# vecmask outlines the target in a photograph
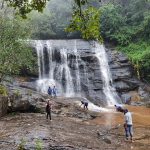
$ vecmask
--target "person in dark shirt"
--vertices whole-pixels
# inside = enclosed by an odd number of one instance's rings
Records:
[[[46,107],[46,117],[48,120],[48,116],[51,121],[51,111],[52,105],[48,99],[48,101]]]
[[[88,102],[84,101],[81,101],[81,107],[83,104],[84,108],[84,109],[88,109]]]

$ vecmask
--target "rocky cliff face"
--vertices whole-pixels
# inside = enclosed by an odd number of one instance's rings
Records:
[[[66,75],[63,71],[61,75],[60,76],[59,68],[62,64],[62,60],[64,56],[62,58],[62,53],[60,52],[62,48],[66,50],[65,52],[67,57],[67,64],[70,71],[70,75],[71,75],[74,92],[74,96],[76,95],[77,89],[81,89],[81,96],[85,96],[85,97],[93,102],[98,105],[106,105],[106,97],[103,91],[103,85],[104,81],[102,79],[100,69],[100,64],[96,56],[97,55],[94,50],[94,43],[92,42],[88,42],[81,40],[67,40],[51,40],[51,49],[53,49],[52,63],[55,64],[55,68],[53,69],[54,79],[62,84],[63,89],[67,86],[67,80]],[[140,97],[141,89],[139,93],[140,82],[134,77],[132,68],[126,56],[119,52],[109,46],[106,46],[106,50],[108,57],[108,61],[112,77],[113,82],[109,84],[115,88],[118,94],[121,98],[122,102],[126,102],[130,97],[136,96]],[[47,76],[50,68],[51,67],[48,56],[46,56],[50,53],[46,50],[48,49],[47,43],[50,41],[40,41],[40,47],[42,47],[43,54],[42,55],[42,62],[44,59],[45,68],[40,71],[45,70],[44,74]],[[36,50],[37,46],[33,40],[32,42],[32,45]],[[74,48],[75,45],[78,53],[75,53]],[[79,78],[77,78],[77,69],[79,73]],[[80,78],[80,88],[78,83],[77,82]],[[77,60],[78,62],[78,67],[77,64]],[[76,43],[76,45],[73,44]],[[134,90],[134,95],[133,93]]]
[[[134,91],[138,89],[139,87],[139,81],[134,75],[134,71],[127,57],[123,53],[119,52],[114,49],[110,47],[108,47],[107,52],[109,60],[109,64],[112,75],[113,80],[113,84],[116,89],[118,93],[121,97],[123,102],[124,102],[129,99],[129,98],[133,96],[129,93],[132,91]]]
[[[61,65],[61,57],[59,52],[62,46],[67,49],[68,63],[68,67],[70,71],[73,82],[74,90],[77,88],[80,89],[81,97],[85,97],[89,100],[97,105],[101,106],[105,106],[107,101],[106,96],[103,91],[104,83],[100,69],[100,64],[95,54],[93,42],[86,42],[81,40],[77,40],[76,45],[77,50],[80,57],[78,61],[78,68],[75,62],[76,62],[76,57],[72,49],[73,45],[74,46],[73,42],[69,40],[69,44],[66,40],[66,45],[62,42],[55,41],[55,52],[53,58],[58,63],[57,67]],[[114,93],[113,89],[117,92],[123,103],[126,103],[126,101],[133,101],[132,104],[137,105],[145,105],[145,101],[149,106],[149,95],[150,87],[145,85],[136,78],[133,73],[133,70],[126,56],[119,52],[109,46],[106,46],[106,50],[108,58],[108,62],[110,70],[112,77],[112,82],[109,84],[114,88],[110,91]],[[12,104],[12,111],[33,112],[39,112],[41,107],[40,104],[43,100],[43,96],[44,97],[48,98],[47,92],[46,95],[36,91],[37,83],[36,85],[36,80],[32,80],[24,81],[16,79],[13,85],[9,84],[8,86],[9,90],[9,97]],[[80,88],[77,85],[76,71],[79,70]],[[65,74],[61,81],[63,86],[66,85],[67,79],[66,81]],[[55,73],[55,80],[59,79],[60,75]],[[78,91],[74,91],[74,96],[72,97],[77,97],[76,92]],[[2,104],[0,104],[0,107],[2,107]],[[2,99],[0,102],[2,103]]]
[[[84,97],[98,105],[105,106],[107,103],[107,99],[104,93],[104,83],[100,69],[100,63],[96,56],[97,55],[95,51],[95,45],[93,41],[88,42],[81,40],[48,40],[46,41],[31,41],[33,49],[39,51],[41,56],[36,59],[43,58],[39,60],[41,66],[40,70],[40,74],[41,78],[50,77],[53,73],[53,79],[58,82],[62,89],[58,89],[61,94],[66,92],[66,90],[68,87],[73,90],[73,97],[77,95],[80,89],[80,97]],[[106,46],[106,50],[108,58],[108,62],[112,78],[112,82],[110,81],[110,86],[114,87],[114,88],[121,99],[123,103],[132,99],[137,100],[148,100],[149,94],[145,91],[144,86],[134,75],[133,70],[129,62],[127,57],[123,54],[117,51],[109,46]],[[36,86],[31,88],[36,88],[38,85],[34,84]],[[69,69],[69,73],[65,73],[68,71]],[[111,88],[111,92],[115,92],[112,90]],[[61,51],[63,48],[63,52]],[[41,86],[38,88],[42,88]],[[118,99],[117,97],[114,98]],[[50,55],[51,52],[51,57]]]
[[[133,91],[137,91],[137,95],[140,96],[140,93],[138,93],[139,85],[140,87],[138,79],[134,76],[134,72],[132,67],[127,57],[123,54],[110,47],[107,47],[106,49],[108,57],[108,61],[110,69],[112,76],[113,81],[112,86],[115,87],[116,90],[118,94],[121,98],[123,103],[131,97],[134,96],[130,93]],[[89,49],[84,50],[82,49],[81,61],[80,65],[81,73],[84,72],[82,64],[86,64],[86,68],[87,74],[86,75],[87,80],[84,80],[84,75],[82,80],[81,81],[82,89],[86,96],[97,104],[105,104],[105,96],[103,92],[103,83],[100,71],[100,68],[99,63],[93,54],[93,52]]]

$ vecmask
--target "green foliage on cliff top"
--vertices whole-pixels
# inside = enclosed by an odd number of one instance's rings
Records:
[[[127,55],[132,63],[134,67],[137,72],[138,77],[142,79],[143,78],[149,80],[150,78],[150,44],[145,42],[141,42],[137,43],[131,43],[127,46],[123,47],[124,46],[118,46],[118,49],[122,51],[127,54]]]
[[[127,45],[132,42],[138,42],[138,40],[148,40],[150,37],[150,3],[145,0],[129,0],[127,4],[122,6],[123,5],[115,4],[117,5],[112,4],[106,5],[102,7],[101,24],[101,32],[104,38],[107,39],[112,40],[110,41],[116,42],[116,44],[124,46]]]
[[[81,15],[80,10],[77,9],[74,13],[72,17],[71,23],[69,25],[66,29],[66,31],[71,32],[77,31],[81,32],[82,38],[87,40],[92,39],[100,41],[102,41],[102,39],[99,31],[100,29],[100,24],[99,20],[100,16],[100,10],[96,8],[92,7],[88,7],[87,9],[82,10],[82,14]]]
[[[129,0],[121,4],[116,3],[114,4],[109,4],[102,7],[101,22],[101,33],[105,40],[111,41],[117,45],[118,49],[122,51],[126,54],[127,54],[133,65],[136,71],[139,78],[144,78],[148,80],[150,80],[150,75],[149,77],[150,71],[149,67],[150,65],[150,34],[150,2],[146,0]]]

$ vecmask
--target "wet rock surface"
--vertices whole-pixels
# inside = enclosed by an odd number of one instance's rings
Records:
[[[76,104],[75,101],[79,99],[75,98],[69,99],[63,98],[58,98],[56,99],[51,99],[52,107],[52,121],[46,119],[46,115],[39,113],[16,113],[10,114],[0,119],[0,150],[15,150],[22,144],[26,150],[35,150],[38,144],[41,144],[42,149],[45,150],[102,150],[108,149],[113,150],[128,150],[132,148],[134,150],[145,150],[149,148],[150,130],[150,110],[143,107],[134,107],[128,106],[128,109],[133,112],[134,131],[134,135],[135,143],[125,142],[124,138],[123,119],[123,114],[114,112],[108,113],[103,113],[105,112],[98,113],[85,110]],[[46,106],[46,100],[42,102],[41,106]],[[144,117],[143,114],[147,114]]]
[[[62,79],[60,79],[60,74],[55,73],[59,70],[59,66],[62,64],[61,59],[61,53],[60,51],[62,48],[66,50],[67,58],[67,63],[74,86],[73,88],[75,93],[76,93],[78,89],[76,81],[79,80],[77,77],[79,74],[80,79],[81,91],[81,95],[87,98],[93,102],[94,103],[98,105],[106,106],[107,102],[106,101],[106,96],[104,95],[103,88],[103,81],[100,69],[100,63],[96,55],[98,55],[95,50],[95,45],[93,41],[86,41],[78,39],[76,40],[50,40],[51,45],[50,43],[52,50],[53,48],[53,58],[52,60],[57,64],[54,72],[55,76],[54,79],[60,83],[62,85],[63,89],[65,89],[67,84],[67,80],[62,73]],[[128,95],[126,96],[131,98],[130,91],[138,91],[141,86],[138,80],[138,79],[135,78],[133,69],[127,57],[123,53],[116,51],[114,47],[111,46],[106,43],[106,50],[108,57],[108,62],[109,66],[112,76],[113,83],[111,83],[111,86],[113,86],[124,103],[127,99],[124,95]],[[48,64],[49,66],[48,58],[48,54],[46,50],[47,49],[45,41],[40,40],[43,47],[44,53],[43,53],[45,60],[44,64],[45,66],[45,74],[47,74],[49,69]],[[31,89],[36,89],[36,83],[35,85],[33,81],[29,83],[25,82],[20,84],[21,87],[27,87],[27,86]],[[30,41],[33,48],[35,51],[36,43],[37,41]],[[147,91],[145,94],[142,94],[142,98],[145,99]],[[77,52],[77,54],[74,50],[76,46]],[[141,93],[139,90],[139,95],[140,97]],[[77,69],[79,73],[77,76]],[[78,62],[78,66],[76,63],[74,62]]]

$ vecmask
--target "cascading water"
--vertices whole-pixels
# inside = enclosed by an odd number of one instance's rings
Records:
[[[114,88],[110,85],[112,85],[112,79],[108,63],[107,55],[105,49],[103,45],[101,45],[97,42],[95,42],[95,54],[100,64],[100,68],[103,84],[103,91],[105,95],[107,100],[107,104],[109,105],[113,105],[117,103],[120,99],[116,92],[115,88]]]
[[[39,75],[39,79],[37,82],[37,89],[42,92],[47,94],[47,90],[49,86],[54,87],[52,86],[56,86],[58,91],[59,95],[63,95],[67,97],[74,96],[75,94],[74,89],[75,89],[70,69],[68,63],[69,62],[68,57],[67,49],[63,48],[58,50],[52,48],[52,41],[48,40],[48,41],[35,40],[37,41],[34,41],[36,50],[37,52],[38,59]],[[78,81],[77,87],[78,86],[80,86],[80,83],[79,74],[77,75]],[[76,54],[77,56],[77,50],[73,50]],[[59,59],[57,59],[57,54],[59,57]],[[77,71],[78,69],[78,62],[77,65]]]
[[[65,87],[66,91],[65,92],[67,97],[74,96],[74,89],[73,82],[69,66],[68,65],[67,54],[67,50],[66,49],[62,49],[60,50],[61,58],[61,64],[62,62],[61,66],[62,65],[61,70],[61,74],[62,74],[64,70],[64,75],[66,76],[64,76],[66,83],[66,89]],[[62,75],[61,76],[62,78]]]
[[[117,103],[119,99],[114,88],[112,86],[112,80],[109,68],[106,54],[104,46],[94,42],[95,46],[94,45],[82,40],[45,40],[47,41],[41,40],[32,41],[32,45],[36,48],[38,58],[39,74],[39,79],[37,82],[37,89],[42,92],[47,93],[48,86],[56,86],[58,91],[57,95],[61,96],[72,97],[76,96],[81,97],[88,97],[92,99],[92,97],[99,98],[103,103],[102,95],[104,92],[108,105],[112,105]],[[101,73],[102,79],[99,78]],[[101,82],[103,82],[103,87],[102,86]],[[95,57],[98,58],[96,61]]]
[[[41,58],[40,60],[41,54],[41,50],[43,47],[42,43],[40,42],[42,41],[37,42],[36,40],[36,48],[38,60],[38,64],[39,74],[39,79],[41,79],[42,75],[42,73],[41,68],[44,66],[41,66]]]
[[[76,90],[79,96],[82,96],[80,95],[81,93],[80,94],[81,89],[80,80],[79,67],[78,61],[80,60],[80,56],[77,51],[76,43],[76,39],[75,41],[75,43],[74,47],[73,52],[75,56],[75,62],[74,60],[75,65],[76,79]]]
[[[47,52],[48,50],[49,64],[49,78],[52,79],[53,79],[54,75],[53,77],[54,69],[53,71],[54,67],[54,63],[52,61],[53,55],[53,51],[51,46],[51,42],[47,41],[46,40]]]
[[[52,77],[50,78],[46,78],[46,76],[50,76],[48,73],[48,75],[46,74],[46,70],[45,65],[46,67],[45,61],[44,50],[43,48],[44,42],[39,40],[38,41],[36,40],[34,41],[37,54],[38,60],[39,80],[37,82],[37,90],[38,90],[44,93],[47,93],[47,90],[49,86],[54,86],[56,84]],[[49,54],[48,56],[50,61],[53,59],[51,59],[52,57],[52,51],[50,49],[50,43],[48,43],[47,46],[48,54]],[[49,63],[51,69],[52,62]],[[52,73],[54,72],[49,72]]]

